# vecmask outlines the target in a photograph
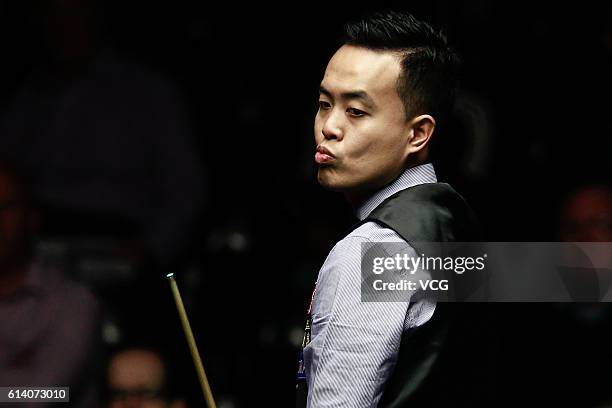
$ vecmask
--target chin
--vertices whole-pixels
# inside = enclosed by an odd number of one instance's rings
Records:
[[[333,171],[329,168],[322,167],[318,169],[317,177],[318,183],[324,188],[331,191],[343,193],[352,190],[350,183],[346,182],[349,180],[344,179],[338,175],[338,173]]]
[[[335,190],[333,187],[333,186],[326,177],[322,177],[319,172],[319,174],[317,178],[317,180],[320,186],[324,188],[325,189],[335,191]]]
[[[335,191],[341,191],[339,184],[332,173],[329,168],[319,168],[317,175],[317,180],[319,184],[324,188],[328,190]]]

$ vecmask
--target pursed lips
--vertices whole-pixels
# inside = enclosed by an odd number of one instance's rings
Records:
[[[335,160],[335,156],[333,153],[323,146],[318,146],[315,153],[315,161],[319,164],[328,163],[334,160]]]

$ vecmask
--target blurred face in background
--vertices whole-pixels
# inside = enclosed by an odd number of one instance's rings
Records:
[[[604,187],[593,186],[583,188],[574,193],[566,202],[561,214],[560,237],[562,241],[571,242],[612,242],[612,189]]]
[[[171,404],[165,399],[164,394],[166,382],[166,375],[163,362],[158,355],[151,351],[135,349],[122,352],[114,356],[110,363],[108,370],[108,384],[110,392],[109,408],[153,408],[184,407],[182,401]]]
[[[317,147],[315,158],[318,165],[318,181],[324,188],[345,193],[349,199],[367,196],[394,180],[405,168],[408,156],[421,150],[427,143],[421,144],[423,119],[427,122],[429,137],[435,123],[429,115],[406,118],[405,107],[398,91],[398,81],[401,71],[401,58],[398,53],[372,50],[363,47],[344,45],[335,54],[329,62],[320,87],[319,108],[315,118],[314,130]]]

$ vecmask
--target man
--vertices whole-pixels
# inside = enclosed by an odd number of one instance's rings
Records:
[[[168,385],[170,381],[167,364],[160,354],[151,349],[135,347],[122,350],[114,354],[109,364],[107,376],[109,396],[108,408],[182,408],[186,406],[184,401],[173,396]]]
[[[579,242],[612,242],[612,189],[604,185],[585,185],[575,191],[566,199],[562,208],[560,224],[559,230],[560,240],[568,242],[576,241]]]
[[[331,58],[320,86],[319,107],[315,120],[316,161],[318,165],[318,181],[325,188],[343,193],[362,222],[332,249],[319,273],[308,319],[299,379],[304,377],[308,386],[307,407],[331,407],[422,406],[424,401],[435,404],[432,394],[427,391],[439,365],[442,344],[446,331],[444,307],[422,293],[416,293],[406,302],[362,302],[361,297],[361,244],[379,242],[408,244],[409,254],[415,255],[415,242],[468,241],[475,239],[477,230],[469,209],[461,197],[448,184],[438,183],[429,157],[433,132],[453,104],[457,59],[442,34],[408,14],[391,12],[374,16],[347,25],[343,44]]]
[[[37,213],[32,207],[25,184],[10,166],[0,163],[0,386],[69,386],[71,407],[94,407],[98,398],[95,378],[98,372],[97,361],[99,326],[99,306],[94,296],[84,287],[65,278],[61,271],[46,265],[36,257],[33,250],[34,238],[39,224]],[[40,407],[49,405],[38,403],[22,405]]]
[[[105,47],[101,16],[109,2],[94,0],[31,0],[26,7],[31,38],[41,42],[42,55],[34,57],[39,63],[23,80],[0,114],[0,152],[29,175],[32,193],[48,215],[44,226],[47,231],[78,245],[84,237],[111,237],[117,254],[142,270],[165,266],[177,260],[188,244],[203,201],[203,171],[180,93],[174,84],[143,66],[126,61],[111,49]]]

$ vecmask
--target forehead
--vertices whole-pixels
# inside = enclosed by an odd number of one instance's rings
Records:
[[[321,85],[333,93],[351,92],[357,90],[363,90],[373,97],[397,96],[397,83],[400,72],[400,57],[397,53],[385,51],[376,51],[361,47],[349,45],[343,45],[334,55],[328,64]]]
[[[591,188],[587,188],[579,192],[569,200],[569,202],[566,206],[566,212],[573,216],[599,214],[609,214],[612,207],[612,194],[608,189],[593,187]]]
[[[114,357],[111,362],[109,369],[109,381],[112,386],[123,388],[132,388],[147,387],[156,388],[163,385],[164,377],[163,364],[159,358],[154,353],[146,351],[134,350],[121,353]]]

